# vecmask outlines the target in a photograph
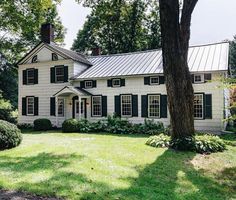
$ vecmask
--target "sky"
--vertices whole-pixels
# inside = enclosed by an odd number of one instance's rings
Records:
[[[191,32],[190,44],[192,45],[205,44],[217,42],[220,42],[227,39],[232,39],[234,34],[236,36],[236,10],[235,12],[236,4],[236,0],[199,0],[192,15]],[[90,8],[85,8],[80,5],[73,0],[62,0],[61,6],[58,6],[58,11],[61,18],[63,24],[67,30],[67,34],[65,36],[65,47],[70,49],[76,36],[79,29],[81,29],[86,19],[86,17],[90,12]]]

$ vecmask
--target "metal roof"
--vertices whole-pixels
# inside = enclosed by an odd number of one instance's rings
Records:
[[[88,69],[84,72],[76,77],[75,78],[79,79],[96,78],[100,78],[120,76],[143,75],[154,74],[158,74],[163,73],[162,58],[162,52],[159,48],[158,50],[152,50],[121,54],[105,55],[90,57],[87,59],[94,65]],[[228,60],[229,44],[225,42],[221,43],[211,44],[206,45],[194,46],[189,48],[188,57],[188,63],[190,72],[201,72],[220,71],[224,71],[228,70]]]

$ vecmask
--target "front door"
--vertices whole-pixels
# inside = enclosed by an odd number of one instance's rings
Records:
[[[75,100],[75,107],[74,105],[75,113],[75,117],[76,119],[83,118],[81,119],[85,118],[85,101],[83,98],[80,103],[79,105],[79,100]],[[82,116],[79,116],[80,115]]]

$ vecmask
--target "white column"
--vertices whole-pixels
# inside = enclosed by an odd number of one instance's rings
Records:
[[[56,96],[55,99],[55,105],[56,103],[55,107],[56,106],[55,110],[56,118],[56,125],[58,128],[58,96]]]
[[[81,98],[82,97],[78,96],[79,110],[79,121],[81,118]]]

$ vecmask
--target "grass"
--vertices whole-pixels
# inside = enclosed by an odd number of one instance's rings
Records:
[[[209,155],[202,155],[189,152],[175,152],[171,150],[159,148],[153,148],[146,145],[147,136],[129,135],[87,134],[64,134],[52,131],[39,134],[33,134],[29,132],[24,135],[23,143],[17,148],[0,152],[0,187],[8,189],[21,190],[36,194],[42,195],[63,197],[67,199],[96,200],[147,200],[205,200],[209,199],[213,200],[231,200],[236,199],[236,146],[229,146],[227,151],[220,153],[216,153]],[[236,136],[225,136],[224,139],[233,143],[236,139]]]

